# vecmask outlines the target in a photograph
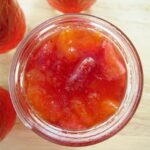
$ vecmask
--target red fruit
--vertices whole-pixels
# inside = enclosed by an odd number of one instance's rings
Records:
[[[16,47],[23,37],[24,35],[26,26],[25,25],[25,20],[24,15],[21,9],[18,4],[15,0],[0,0],[0,53],[3,53],[8,51]]]
[[[15,122],[16,116],[16,114],[13,108],[10,98],[8,91],[7,91],[0,87],[0,141],[9,133],[13,126]]]

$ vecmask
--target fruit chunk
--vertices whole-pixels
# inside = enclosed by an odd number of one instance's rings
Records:
[[[100,115],[101,119],[106,120],[107,119],[117,111],[119,107],[119,102],[116,100],[110,99],[106,99],[102,101],[100,107],[100,113],[101,111]]]
[[[53,59],[55,55],[54,49],[55,47],[55,43],[54,45],[53,39],[46,39],[49,41],[44,41],[42,47],[41,45],[38,49],[39,52],[36,54],[34,60],[35,58],[36,62],[37,67],[38,67],[42,70],[44,70],[50,68],[50,67],[53,63],[54,59]]]
[[[80,130],[85,129],[85,125],[81,122],[78,116],[72,112],[69,108],[65,108],[64,113],[64,117],[61,119],[60,119],[59,123],[62,128],[69,130]]]
[[[72,60],[78,59],[77,58],[79,54],[78,50],[77,49],[74,44],[75,40],[76,41],[75,37],[75,33],[73,29],[72,31],[72,29],[68,27],[67,29],[63,29],[59,34],[58,40],[57,43],[58,49],[61,55],[64,55],[67,59]]]
[[[125,74],[126,71],[124,66],[123,65],[120,61],[115,51],[115,48],[111,41],[107,40],[104,40],[102,44],[102,50],[103,52],[102,57],[100,61],[101,61],[101,67],[103,75],[106,79],[110,81],[113,80],[117,79],[118,78],[122,75]]]
[[[52,123],[57,122],[58,122],[61,116],[62,116],[61,109],[58,102],[50,95],[47,94],[45,90],[37,86],[30,86],[28,89],[27,94],[28,92],[28,99],[30,103],[34,108],[43,118]]]
[[[87,126],[91,126],[93,124],[93,120],[92,115],[88,112],[88,108],[87,110],[85,103],[84,105],[83,100],[77,97],[78,98],[73,98],[71,102],[71,107],[72,111],[76,114],[83,123],[84,124]]]
[[[80,63],[72,74],[68,81],[67,82],[66,88],[68,91],[73,90],[78,90],[82,88],[83,88],[83,87],[88,77],[94,68],[95,66],[95,61],[92,57],[88,57],[86,58]]]
[[[95,120],[99,119],[99,116],[100,112],[99,114],[100,106],[102,98],[100,94],[95,92],[92,92],[88,94],[90,95],[87,96],[87,100],[86,103],[87,107]]]
[[[81,51],[86,52],[92,52],[92,54],[94,50],[95,51],[100,47],[101,43],[101,42],[103,39],[102,34],[101,36],[100,32],[92,30],[88,29],[90,30],[85,31],[85,29],[80,29],[82,30],[77,30],[77,34],[76,32],[77,37],[76,38],[77,42],[76,43],[78,44],[76,44]],[[78,40],[81,39],[83,40]]]
[[[93,118],[95,121],[95,123],[99,123],[105,121],[107,119],[117,111],[119,107],[119,102],[116,100],[103,98],[99,93],[93,92],[94,93],[90,93],[87,98],[87,107],[90,111],[91,115],[92,113]]]
[[[73,61],[77,59],[83,52],[91,52],[95,50],[96,50],[97,47],[100,47],[100,43],[102,38],[100,34],[100,33],[95,31],[82,29],[76,28],[76,30],[70,27],[67,28],[60,32],[59,36],[58,41],[57,43],[59,52],[63,55],[68,59]]]
[[[45,83],[45,79],[46,81],[45,76],[42,72],[37,69],[33,69],[27,73],[25,77],[25,78],[30,85],[44,85]]]
[[[4,89],[0,87],[0,141],[9,133],[13,126],[15,122],[16,116],[16,114],[13,108],[10,98],[8,91],[7,91]]]

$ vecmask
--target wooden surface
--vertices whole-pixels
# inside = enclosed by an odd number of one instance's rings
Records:
[[[150,150],[150,0],[98,0],[95,4],[91,9],[86,12],[103,18],[111,22],[116,25],[124,31],[133,42],[136,47],[139,54],[141,58],[143,64],[144,74],[145,81],[143,94],[140,105],[136,113],[133,118],[125,128],[120,132],[116,135],[110,139],[96,145],[85,147],[79,148],[75,148],[60,146],[47,141],[41,138],[29,130],[24,127],[21,122],[17,118],[16,124],[12,131],[5,140],[0,143],[0,150],[61,150],[73,150],[77,149],[84,150],[134,150],[132,149],[141,150]],[[40,23],[47,19],[60,14],[62,14],[52,9],[48,4],[46,0],[19,0],[19,2],[24,11],[26,16],[27,28],[27,32],[28,32]],[[14,54],[15,50],[3,55],[0,55],[0,85],[7,88],[8,86],[7,80],[8,76],[9,69],[13,54]]]

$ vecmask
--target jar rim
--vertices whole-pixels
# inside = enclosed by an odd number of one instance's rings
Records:
[[[141,98],[143,87],[143,72],[141,62],[138,54],[135,47],[134,46],[127,36],[119,29],[116,26],[109,22],[105,20],[95,16],[84,14],[67,14],[59,16],[49,19],[32,30],[20,44],[13,59],[11,66],[9,78],[9,87],[11,99],[15,109],[20,119],[27,127],[32,129],[35,132],[41,136],[56,143],[64,145],[73,146],[82,146],[94,144],[105,140],[112,136],[121,130],[128,122],[131,119],[135,112],[137,108]],[[54,22],[56,22],[55,23],[64,19],[71,19],[69,18],[91,19],[92,24],[97,22],[98,25],[101,25],[106,28],[110,32],[111,32],[116,36],[117,40],[123,41],[126,46],[124,44],[124,48],[126,48],[128,53],[132,53],[131,58],[129,64],[133,60],[133,64],[130,66],[134,66],[136,70],[133,75],[137,76],[138,84],[136,88],[136,92],[134,96],[132,94],[133,98],[132,103],[132,108],[130,108],[130,111],[126,112],[127,114],[119,120],[118,119],[115,125],[106,129],[105,129],[104,133],[96,132],[97,130],[98,129],[94,128],[89,131],[94,133],[93,134],[89,134],[85,137],[80,134],[79,135],[75,134],[74,133],[72,137],[67,131],[58,130],[57,128],[51,126],[51,127],[44,126],[45,129],[42,128],[42,124],[39,123],[40,120],[37,120],[34,115],[31,120],[31,118],[28,116],[25,117],[24,110],[19,105],[19,99],[18,94],[16,91],[16,82],[20,76],[18,76],[18,71],[20,66],[19,58],[23,55],[24,45],[25,47],[27,41],[33,37],[38,31],[42,30],[46,27],[52,26]],[[113,117],[108,120],[108,121],[114,119],[114,115]],[[34,121],[32,120],[34,117]],[[136,71],[137,74],[135,74]],[[96,130],[95,132],[93,130]],[[81,139],[82,136],[82,141]]]

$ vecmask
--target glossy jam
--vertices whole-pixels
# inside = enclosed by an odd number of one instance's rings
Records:
[[[119,51],[118,47],[114,45],[112,41],[99,31],[87,27],[67,25],[55,31],[50,35],[36,47],[33,53],[31,53],[26,66],[24,74],[24,80],[25,92],[27,96],[27,99],[34,112],[47,122],[52,125],[69,130],[81,130],[90,128],[102,123],[112,116],[118,109],[124,97],[127,81],[127,69],[123,58]]]
[[[90,8],[90,6],[97,0],[48,0],[49,4],[60,11],[66,13],[75,13],[79,12],[83,10],[85,10],[89,8]]]
[[[26,26],[25,24],[25,20],[24,15],[16,0],[0,0],[0,53],[4,53],[11,50],[11,49],[15,48],[22,39],[24,35]]]
[[[0,141],[9,133],[13,126],[15,122],[16,114],[13,108],[10,98],[8,91],[7,91],[4,89],[0,87]]]

